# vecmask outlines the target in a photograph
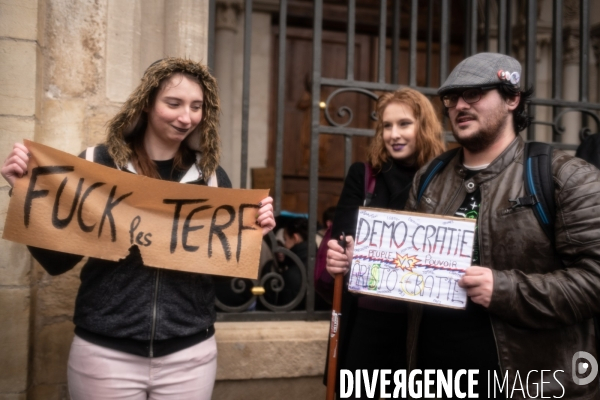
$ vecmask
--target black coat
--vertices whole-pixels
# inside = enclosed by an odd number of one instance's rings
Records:
[[[349,235],[354,236],[356,227],[358,207],[363,205],[365,197],[365,163],[353,163],[350,168],[346,177],[341,195],[337,205],[332,231],[332,238],[338,238],[342,231]],[[416,168],[400,167],[397,163],[389,162],[382,167],[382,172],[376,174],[376,182],[372,199],[368,207],[402,210],[408,198],[413,178],[416,172]]]
[[[413,178],[417,170],[416,168],[405,167],[393,162],[387,162],[376,176],[376,182],[372,199],[368,207],[403,210],[409,194]],[[346,234],[355,237],[358,208],[363,205],[365,196],[365,163],[353,163],[350,168],[346,177],[343,189],[336,210],[332,231],[332,238],[338,238],[342,231]],[[342,300],[342,315],[340,324],[339,353],[337,367],[339,380],[339,370],[344,368],[345,355],[349,351],[344,333],[354,324],[356,313],[358,297],[348,292],[347,287],[347,281],[348,275],[346,275]],[[324,380],[326,384],[327,371]],[[340,386],[336,383],[336,390]]]

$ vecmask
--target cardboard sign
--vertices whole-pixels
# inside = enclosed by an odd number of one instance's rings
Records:
[[[268,190],[248,190],[216,188],[158,180],[99,165],[37,143],[24,141],[31,154],[28,173],[23,179],[17,179],[9,206],[3,238],[9,240],[52,250],[116,261],[127,256],[131,246],[138,246],[145,265],[159,268],[257,279],[262,233],[256,222],[258,203],[268,195]]]
[[[471,263],[476,221],[469,219],[365,208],[360,207],[358,215],[354,251],[348,286],[349,291],[360,293],[461,309],[466,307],[467,298],[465,290],[459,287],[457,283]]]

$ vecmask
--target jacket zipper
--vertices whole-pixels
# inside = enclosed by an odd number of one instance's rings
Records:
[[[157,312],[158,292],[160,276],[160,270],[156,270],[156,276],[155,289],[153,301],[153,311],[152,322],[151,333],[149,353],[149,357],[152,358],[153,356],[153,345],[156,328]]]

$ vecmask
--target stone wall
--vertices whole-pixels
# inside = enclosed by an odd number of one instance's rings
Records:
[[[326,356],[329,321],[306,322],[300,321],[278,322],[222,322],[216,324],[216,336],[219,354],[218,358],[217,379],[212,400],[271,400],[285,399],[290,400],[324,399],[326,390],[322,379]]]
[[[9,0],[0,2],[0,151],[4,156],[8,154],[13,142],[26,138],[34,139],[36,124],[37,66],[40,50],[37,44],[38,29],[38,7],[37,0]],[[0,360],[0,399],[5,400],[25,399],[28,385],[30,318],[30,305],[31,301],[30,282],[31,260],[23,246],[6,241],[0,240],[0,327]],[[3,180],[0,184],[0,234],[4,229],[4,219],[8,204],[8,186]]]

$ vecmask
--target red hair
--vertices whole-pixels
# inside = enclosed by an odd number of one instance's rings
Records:
[[[438,118],[432,105],[428,99],[418,91],[408,88],[404,88],[390,93],[385,93],[379,97],[376,108],[377,120],[375,136],[371,143],[367,158],[375,170],[380,170],[385,162],[389,161],[390,157],[383,140],[383,114],[387,106],[392,103],[400,103],[409,107],[412,111],[416,121],[416,166],[420,168],[432,159],[442,153],[445,149],[442,128]]]

